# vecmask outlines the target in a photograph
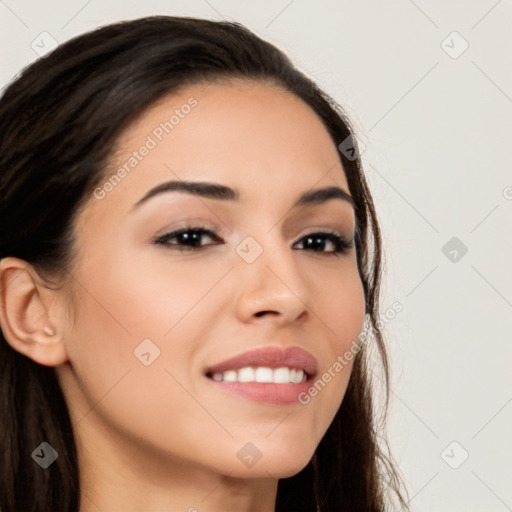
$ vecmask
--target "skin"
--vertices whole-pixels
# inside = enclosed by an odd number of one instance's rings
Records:
[[[3,286],[1,322],[11,346],[40,363],[54,367],[68,403],[77,439],[82,482],[82,512],[113,511],[274,511],[278,479],[294,475],[308,463],[343,399],[353,363],[349,363],[309,404],[269,405],[222,392],[203,375],[204,368],[256,347],[297,345],[317,357],[320,375],[351,347],[361,330],[364,317],[364,293],[357,269],[355,247],[335,256],[328,237],[323,250],[304,249],[304,235],[332,229],[352,239],[355,227],[354,209],[348,202],[334,198],[322,204],[291,209],[299,195],[314,188],[337,186],[348,192],[348,186],[336,147],[316,114],[298,98],[272,85],[240,82],[190,86],[150,107],[121,137],[106,176],[107,180],[170,114],[194,96],[198,103],[102,200],[92,196],[76,217],[75,261],[61,288],[47,288],[32,267],[15,258],[5,258],[0,265]],[[215,200],[179,192],[162,193],[131,209],[151,187],[170,180],[209,181],[239,189],[240,201]],[[185,252],[153,243],[156,237],[188,223],[215,231],[225,244],[221,245],[203,234],[201,250]],[[234,249],[250,235],[264,251],[253,263],[246,263]],[[147,367],[134,356],[134,350],[146,338],[158,347],[161,355]],[[251,468],[243,464],[236,453],[250,441],[263,456]],[[53,334],[43,332],[50,325]]]

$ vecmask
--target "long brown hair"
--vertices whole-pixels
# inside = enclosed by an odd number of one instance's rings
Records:
[[[26,68],[5,90],[0,101],[0,257],[15,256],[32,264],[41,275],[64,276],[71,263],[74,221],[80,207],[103,177],[111,151],[123,130],[157,100],[189,84],[236,78],[274,83],[299,97],[317,113],[337,146],[354,133],[340,106],[311,80],[296,69],[284,53],[239,24],[181,17],[156,16],[109,25],[72,39]],[[384,511],[388,497],[407,509],[398,474],[374,416],[368,349],[369,342],[376,346],[382,364],[387,403],[389,395],[389,366],[378,317],[382,245],[376,213],[359,158],[338,153],[355,203],[357,224],[356,245],[359,272],[364,287],[368,325],[367,338],[356,355],[347,391],[341,406],[309,464],[295,476],[279,481],[276,508],[277,512]],[[2,512],[78,512],[80,479],[76,447],[68,409],[53,368],[42,366],[15,351],[0,333],[0,505]],[[55,463],[45,470],[33,463],[30,454],[45,439],[59,454]]]

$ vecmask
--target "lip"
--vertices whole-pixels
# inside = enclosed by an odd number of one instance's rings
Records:
[[[285,367],[301,369],[306,373],[309,379],[315,376],[317,372],[318,363],[315,357],[305,350],[295,346],[283,348],[277,347],[265,347],[252,350],[242,353],[206,369],[205,374],[222,373],[228,370],[238,370],[241,368],[250,366],[257,367],[255,366],[274,368]]]
[[[315,357],[305,350],[298,347],[281,348],[277,347],[266,347],[245,352],[208,368],[204,371],[208,382],[225,392],[253,401],[266,404],[282,405],[297,404],[301,393],[307,392],[311,381],[317,374],[318,363]],[[238,370],[244,367],[260,367],[262,366],[272,368],[287,367],[291,368],[302,369],[308,378],[303,383],[272,383],[215,381],[210,377],[215,373],[222,373],[228,370]]]

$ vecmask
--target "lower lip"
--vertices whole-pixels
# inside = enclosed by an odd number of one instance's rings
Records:
[[[212,379],[207,379],[212,383],[224,391],[231,393],[256,402],[268,404],[283,405],[288,405],[300,402],[298,398],[301,393],[307,392],[310,386],[309,382],[283,384],[250,382],[240,382],[216,381]]]

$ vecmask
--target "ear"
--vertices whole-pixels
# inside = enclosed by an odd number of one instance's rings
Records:
[[[67,351],[62,339],[62,329],[58,329],[57,311],[51,310],[54,303],[56,291],[45,286],[43,281],[32,265],[23,260],[13,257],[7,257],[0,260],[0,324],[6,340],[13,349],[42,365],[49,366],[57,366],[65,363],[68,359]]]

